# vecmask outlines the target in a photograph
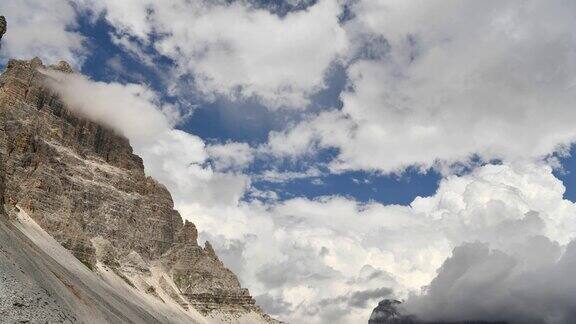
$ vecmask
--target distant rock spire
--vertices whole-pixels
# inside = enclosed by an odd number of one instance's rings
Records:
[[[0,41],[2,37],[6,32],[7,28],[7,22],[5,17],[4,16],[0,16]]]
[[[0,49],[2,45],[1,41],[2,37],[6,32],[7,28],[7,22],[5,17],[4,16],[0,16]]]
[[[416,324],[418,323],[413,317],[401,315],[399,308],[401,302],[397,300],[389,299],[384,299],[378,303],[378,305],[373,311],[371,315],[368,324]]]

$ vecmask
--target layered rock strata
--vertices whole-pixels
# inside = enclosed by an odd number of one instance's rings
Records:
[[[172,199],[166,188],[145,174],[142,159],[134,154],[128,140],[110,129],[81,117],[65,106],[59,97],[46,86],[46,77],[42,69],[52,69],[72,74],[70,66],[64,62],[46,68],[38,58],[30,61],[10,60],[0,79],[0,140],[1,172],[4,177],[3,199],[5,204],[23,209],[38,224],[90,269],[97,271],[101,268],[111,269],[135,289],[141,289],[161,300],[171,298],[185,308],[191,307],[208,316],[214,311],[232,313],[261,312],[247,290],[241,287],[235,275],[223,265],[208,242],[202,247],[197,244],[197,229],[191,222],[184,221],[174,208]]]

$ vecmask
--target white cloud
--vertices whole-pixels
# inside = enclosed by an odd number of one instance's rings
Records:
[[[215,168],[219,170],[242,169],[248,166],[253,161],[254,155],[254,151],[248,144],[244,143],[229,142],[224,144],[217,144],[208,146],[207,150],[214,163]]]
[[[147,87],[137,84],[128,84],[96,82],[78,74],[68,74],[47,70],[43,72],[50,75],[49,85],[61,95],[72,110],[92,120],[103,124],[115,130],[132,141],[152,141],[161,133],[171,128],[166,117],[159,108],[159,100],[157,94]]]
[[[291,181],[296,179],[300,179],[313,178],[322,176],[322,172],[317,168],[313,167],[301,172],[291,171],[279,171],[275,169],[269,169],[264,171],[260,175],[254,176],[257,180],[261,180],[269,182],[278,183],[283,183]]]
[[[2,49],[0,53],[3,59],[12,58],[22,59],[27,58],[39,57],[46,62],[56,62],[60,60],[65,60],[77,66],[81,64],[85,50],[83,45],[84,37],[74,30],[76,26],[76,13],[69,1],[57,0],[2,0],[0,4],[0,14],[6,16],[8,26],[6,35],[2,38]]]
[[[350,121],[343,118],[341,112],[334,110],[320,112],[318,115],[308,117],[293,127],[283,131],[270,132],[268,141],[261,150],[278,156],[293,156],[312,155],[316,153],[319,147],[324,147],[335,146],[350,139],[352,132],[353,125]]]
[[[302,108],[307,105],[309,95],[324,87],[324,73],[332,62],[345,52],[347,44],[344,32],[337,21],[341,8],[337,1],[323,0],[305,10],[289,13],[282,18],[264,9],[255,9],[245,2],[240,1],[229,4],[204,1],[192,2],[179,0],[168,3],[152,1],[84,1],[84,5],[98,12],[104,12],[106,18],[117,30],[121,40],[124,35],[134,36],[145,44],[151,44],[161,54],[174,60],[178,67],[177,74],[194,76],[196,89],[208,96],[216,94],[223,95],[234,99],[252,97],[260,98],[271,108],[285,107]],[[151,41],[152,35],[162,35],[159,40]]]
[[[468,242],[487,242],[494,248],[508,252],[533,235],[539,235],[565,246],[575,236],[576,222],[572,216],[576,209],[573,203],[563,199],[564,185],[553,176],[551,167],[543,164],[484,165],[466,176],[450,176],[442,181],[438,190],[433,196],[415,199],[410,206],[383,205],[378,203],[362,204],[344,197],[327,197],[315,200],[297,198],[281,202],[272,200],[265,203],[255,201],[208,208],[192,201],[179,201],[178,206],[183,213],[192,217],[201,231],[201,237],[210,238],[225,261],[260,300],[283,319],[292,322],[331,323],[365,322],[379,298],[366,299],[366,304],[353,302],[360,296],[372,296],[376,288],[393,288],[395,297],[405,296],[410,291],[417,291],[436,277],[436,272],[454,248]],[[543,255],[522,255],[523,262],[547,262]]]
[[[323,113],[294,127],[293,131],[271,137],[271,145],[278,154],[306,152],[312,143],[320,147],[335,147],[341,151],[332,164],[332,170],[357,169],[393,172],[415,165],[427,168],[439,163],[465,162],[476,154],[485,160],[498,159],[514,160],[535,158],[549,154],[576,140],[576,112],[572,107],[576,97],[574,86],[576,79],[576,38],[572,32],[576,26],[571,13],[575,8],[571,2],[492,1],[464,2],[429,1],[423,2],[371,0],[357,2],[353,7],[355,18],[347,22],[346,29],[357,52],[349,55],[356,58],[366,46],[363,35],[381,36],[388,43],[382,55],[353,61],[348,68],[349,89],[341,95],[344,105],[341,112]]]

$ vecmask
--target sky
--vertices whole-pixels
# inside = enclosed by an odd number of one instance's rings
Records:
[[[48,65],[65,59],[79,72],[73,76],[54,73],[52,86],[72,109],[125,135],[144,161],[147,173],[166,185],[174,198],[176,209],[199,228],[200,240],[209,240],[225,264],[235,272],[266,312],[285,321],[296,323],[364,323],[382,298],[401,298],[408,312],[433,320],[483,319],[543,323],[564,323],[576,318],[576,286],[568,279],[576,267],[576,186],[576,160],[573,145],[576,140],[576,3],[569,1],[521,1],[291,0],[219,0],[213,1],[153,0],[2,0],[0,12],[8,18],[8,32],[1,41],[0,66],[10,58],[40,58]]]

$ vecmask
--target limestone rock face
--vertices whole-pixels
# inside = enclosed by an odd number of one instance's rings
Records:
[[[128,140],[109,129],[74,114],[45,84],[46,77],[40,70],[47,68],[72,73],[70,66],[65,62],[45,68],[38,58],[30,61],[11,60],[0,78],[0,152],[2,160],[0,172],[4,177],[3,203],[23,209],[46,231],[90,269],[95,269],[101,265],[113,270],[134,287],[153,287],[146,290],[166,287],[166,291],[154,292],[159,296],[171,296],[181,305],[190,305],[205,315],[215,311],[261,313],[247,290],[242,288],[235,275],[222,264],[208,242],[203,248],[197,244],[197,230],[193,223],[183,220],[174,208],[172,199],[166,188],[145,174],[141,158],[134,154]],[[163,275],[154,277],[159,284],[157,288],[151,284],[152,276],[158,268]]]

